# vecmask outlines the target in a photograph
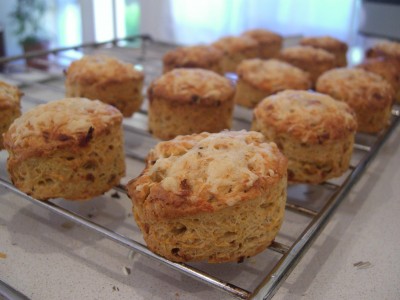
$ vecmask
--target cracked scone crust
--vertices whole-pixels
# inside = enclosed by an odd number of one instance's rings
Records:
[[[196,46],[180,47],[172,50],[166,53],[163,57],[163,74],[176,68],[198,68],[207,69],[215,72],[221,74],[222,72],[220,62],[223,55],[221,50],[211,46],[205,45],[194,45]]]
[[[275,142],[289,160],[288,171],[288,181],[293,182],[318,183],[339,176],[348,169],[353,147],[355,133],[357,126],[355,115],[348,105],[323,94],[313,92],[288,90],[265,98],[254,110],[252,130],[261,132],[267,140]]]
[[[255,107],[262,99],[268,96],[287,89],[306,90],[311,87],[311,81],[308,73],[296,67],[285,62],[273,59],[266,60],[256,59],[249,59],[241,62],[238,67],[237,71],[239,78],[236,89],[234,101],[236,103],[251,108]]]
[[[371,72],[361,69],[356,68],[352,69],[342,68],[338,68],[324,73],[318,80],[316,86],[316,91],[329,95],[335,99],[346,102],[355,112],[357,116],[358,128],[359,132],[374,133],[378,132],[388,125],[391,114],[391,106],[394,100],[394,91],[390,84],[380,76]]]
[[[175,69],[163,75],[152,82],[148,90],[149,106],[149,128],[153,135],[164,140],[173,138],[178,135],[197,133],[205,131],[210,132],[216,132],[231,128],[233,108],[233,99],[235,90],[231,82],[227,79],[209,70],[197,69]]]
[[[20,104],[22,94],[17,87],[11,85],[4,82],[0,81],[0,150],[4,149],[3,142],[3,133],[5,133],[11,124],[15,119],[21,115],[21,111]]]
[[[112,57],[104,55],[87,55],[80,59],[73,62],[65,72],[66,78],[65,82],[66,94],[67,97],[82,97],[94,100],[99,100],[105,103],[112,105],[120,110],[124,117],[129,117],[140,108],[143,100],[142,91],[144,76],[143,72],[136,70],[132,64],[125,63]]]
[[[180,136],[170,141],[159,143],[149,154],[145,169],[140,176],[128,183],[128,192],[133,202],[134,217],[142,232],[149,249],[162,256],[174,261],[200,261],[217,262],[240,261],[246,257],[259,253],[272,242],[282,223],[286,198],[286,175],[287,161],[274,143],[266,143],[262,135],[255,132],[225,132],[214,134],[204,133],[187,136]]]
[[[5,147],[9,153],[7,168],[12,181],[16,187],[35,198],[43,200],[60,197],[72,200],[87,199],[102,194],[118,183],[120,179],[125,173],[122,128],[122,115],[116,108],[98,101],[79,98],[66,98],[35,107],[14,121],[4,136]]]

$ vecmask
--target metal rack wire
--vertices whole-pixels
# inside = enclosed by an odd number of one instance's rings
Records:
[[[192,264],[174,263],[153,253],[138,240],[128,238],[114,231],[52,201],[45,202],[39,201],[19,191],[5,178],[0,178],[0,185],[24,199],[40,207],[44,208],[145,256],[217,289],[221,290],[236,298],[271,299],[281,285],[322,230],[352,187],[361,176],[399,122],[400,116],[399,109],[394,107],[390,126],[377,135],[358,134],[350,169],[346,174],[339,178],[319,185],[291,185],[288,189],[287,211],[305,217],[307,225],[298,233],[290,238],[285,238],[285,227],[281,231],[276,240],[263,254],[267,256],[271,253],[278,256],[274,263],[261,271],[261,275],[252,288],[246,288],[228,281],[208,271],[204,264]],[[0,65],[5,64],[4,73],[0,73],[0,80],[7,80],[20,86],[25,93],[24,101],[26,108],[61,97],[64,93],[63,80],[63,71],[71,61],[84,54],[105,53],[114,56],[143,68],[146,77],[145,86],[161,74],[161,56],[175,46],[153,41],[148,35],[142,35],[100,43],[94,43],[56,49],[46,52],[52,56],[48,61],[39,60],[47,69],[46,71],[26,69],[25,65],[19,63],[28,56],[34,58],[44,54],[43,51],[26,55],[4,58],[0,58]],[[126,154],[129,159],[142,163],[148,150],[158,142],[147,133],[147,108],[145,103],[140,111],[131,118],[124,120],[124,128],[126,135],[135,137],[126,142]],[[237,106],[234,113],[234,129],[249,129],[251,120],[251,111]],[[125,194],[124,184],[113,189]],[[40,96],[33,93],[35,89],[41,90]],[[136,143],[130,141],[141,141]]]

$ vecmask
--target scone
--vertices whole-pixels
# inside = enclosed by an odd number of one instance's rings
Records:
[[[221,38],[211,45],[215,47],[223,52],[223,56],[221,60],[221,66],[223,75],[228,72],[235,72],[238,65],[242,60],[250,58],[255,58],[259,56],[259,47],[257,41],[249,37],[245,36],[230,36]]]
[[[353,68],[355,69],[338,68],[324,73],[318,80],[316,86],[316,91],[329,95],[337,100],[343,101],[349,104],[353,109],[357,115],[358,131],[368,133],[377,133],[388,125],[391,114],[391,108],[394,98],[394,92],[389,83],[380,76],[362,69]]]
[[[224,129],[230,129],[232,121],[234,88],[229,80],[209,70],[186,68],[188,69],[175,69],[163,75],[152,82],[148,90],[149,107],[148,114],[149,130],[154,136],[164,140],[170,139],[180,135],[204,132],[218,132]]]
[[[400,62],[400,44],[399,42],[391,41],[385,41],[377,43],[367,50],[366,55],[368,57],[386,57],[398,61],[396,62]]]
[[[169,141],[159,143],[148,155],[146,167],[142,174],[127,185],[129,195],[133,202],[134,217],[150,250],[170,260],[178,262],[201,261],[216,263],[236,261],[241,262],[244,258],[255,255],[271,244],[282,224],[286,199],[287,175],[287,161],[274,143],[266,143],[261,133],[243,131],[237,132],[224,131],[216,134],[203,133],[187,136],[181,136]]]
[[[309,46],[292,46],[294,47],[289,47],[282,50],[279,55],[279,59],[291,64],[309,73],[311,77],[312,84],[314,86],[317,79],[321,74],[328,70],[332,69],[336,67],[336,63],[335,56],[325,50],[321,49],[314,48]]]
[[[389,59],[383,56],[381,57],[375,57],[369,58],[365,60],[360,64],[357,67],[376,74],[381,76],[383,78],[389,83],[390,83],[393,88],[395,92],[395,101],[400,104],[400,61],[396,64],[393,60]]]
[[[111,57],[103,55],[95,55],[91,56],[86,56],[73,62],[65,72],[66,78],[65,83],[66,97],[82,97],[94,100],[98,100],[111,105],[119,109],[124,117],[129,117],[140,108],[143,100],[142,91],[144,76],[143,72],[136,70],[133,65],[123,62]]]
[[[347,104],[336,100],[326,95],[314,92],[287,90],[265,98],[254,110],[252,130],[261,132],[267,140],[275,142],[283,153],[288,159],[288,182],[317,184],[341,175],[348,169],[353,147],[357,124],[355,114]]]
[[[259,50],[259,58],[266,59],[273,58],[277,56],[282,48],[283,40],[282,36],[276,33],[263,29],[253,29],[247,31],[242,34],[243,36],[247,36],[257,41]]]
[[[321,36],[319,37],[307,37],[300,39],[300,45],[305,46],[309,46],[325,50],[331,53],[335,56],[336,64],[337,67],[343,67],[347,66],[347,56],[346,58],[348,48],[347,44],[335,38],[328,36]]]
[[[305,90],[309,89],[311,86],[310,78],[308,73],[294,66],[284,62],[273,59],[268,60],[254,59],[249,59],[241,62],[237,69],[238,79],[234,101],[236,103],[246,107],[253,108],[265,97],[286,89]]]
[[[18,88],[6,83],[7,82],[0,81],[0,150],[4,149],[3,142],[3,133],[5,133],[11,124],[15,119],[21,115],[21,111],[20,102],[22,94]]]
[[[40,105],[25,113],[13,122],[4,137],[4,145],[9,153],[7,168],[12,181],[17,188],[36,199],[45,200],[58,197],[71,200],[79,200],[88,199],[102,194],[118,183],[120,179],[125,173],[125,166],[123,146],[122,115],[116,108],[98,101],[80,98],[67,98]]]
[[[181,47],[168,51],[163,57],[163,74],[176,68],[198,68],[207,69],[213,71],[217,73],[222,74],[221,64],[220,63],[223,55],[221,50],[211,46],[205,45],[194,45],[196,46]]]

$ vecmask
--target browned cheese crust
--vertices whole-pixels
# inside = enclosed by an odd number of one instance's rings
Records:
[[[102,194],[118,183],[120,179],[125,173],[122,128],[122,114],[115,108],[98,101],[79,98],[66,98],[38,106],[24,114],[13,122],[4,137],[4,144],[9,154],[7,166],[11,179],[15,186],[24,192],[38,199],[44,200],[60,197],[72,200],[87,199]]]
[[[313,92],[288,90],[265,98],[254,110],[252,129],[263,133],[267,140],[275,142],[281,150],[289,159],[288,174],[289,181],[294,182],[319,183],[331,178],[339,176],[348,169],[354,141],[354,137],[357,126],[355,115],[351,108],[346,104],[335,100],[329,96]]]
[[[319,78],[315,89],[319,92],[327,94],[336,99],[347,103],[356,111],[359,132],[374,133],[378,132],[388,125],[391,113],[391,108],[394,98],[394,91],[388,82],[378,75],[358,68],[351,69],[339,68],[325,73]]]
[[[311,77],[312,84],[314,86],[318,77],[323,73],[328,70],[332,69],[336,67],[336,61],[334,55],[322,49],[319,49],[308,46],[294,46],[283,49],[280,53],[279,59],[291,64],[309,73]]]
[[[259,57],[265,59],[276,57],[281,49],[282,48],[283,40],[282,36],[276,33],[263,29],[255,29],[251,30],[248,30],[241,35],[247,36],[257,41],[259,48]]]
[[[3,142],[3,133],[5,133],[11,124],[15,119],[21,115],[21,109],[20,105],[22,94],[18,88],[6,83],[7,82],[0,81],[0,150],[4,149]]]
[[[310,46],[315,48],[319,48],[327,51],[335,55],[336,63],[336,67],[345,67],[347,64],[347,60],[346,56],[348,48],[347,44],[335,38],[328,36],[323,36],[319,37],[305,37],[300,40],[300,45],[305,46]]]
[[[133,65],[126,63],[105,55],[93,55],[91,56],[84,56],[83,58],[73,62],[65,72],[66,76],[65,85],[67,97],[83,97],[94,100],[99,100],[118,108],[125,117],[129,117],[140,108],[143,100],[142,91],[144,76],[143,72],[136,70]]]
[[[389,83],[390,83],[393,88],[395,92],[395,101],[400,104],[400,61],[397,62],[389,58],[383,56],[381,57],[374,57],[367,59],[362,63],[357,66],[357,67],[376,74],[381,76],[383,78]]]
[[[223,55],[222,51],[214,47],[206,45],[194,45],[196,46],[180,47],[172,50],[166,53],[163,57],[163,74],[176,68],[198,68],[207,69],[213,71],[217,73],[222,74],[221,66],[220,63]]]
[[[245,36],[227,36],[229,37],[224,37],[216,41],[212,45],[223,52],[223,56],[221,62],[222,73],[224,74],[227,72],[236,72],[237,66],[242,60],[250,58],[255,58],[259,56],[259,47],[257,41],[249,37]]]
[[[236,89],[235,98],[234,102],[241,105],[251,108],[255,107],[261,100],[265,97],[286,89],[305,90],[311,88],[311,81],[308,73],[294,66],[284,62],[273,59],[268,60],[254,59],[249,59],[241,62],[238,67],[237,71],[239,78]]]
[[[266,143],[262,135],[255,132],[233,132],[226,131],[216,134],[203,133],[187,136],[180,136],[172,140],[160,143],[149,153],[145,169],[140,176],[128,183],[128,193],[132,200],[134,216],[143,234],[148,247],[154,252],[171,260],[180,262],[189,261],[206,261],[214,263],[218,262],[239,261],[246,257],[254,255],[265,249],[274,239],[282,223],[286,198],[286,176],[287,160],[273,143]]]
[[[234,87],[229,80],[211,71],[200,69],[175,69],[163,75],[151,83],[148,90],[149,106],[149,129],[155,136],[161,139],[170,139],[178,135],[197,133],[205,131],[210,132],[217,132],[231,127],[233,108]]]

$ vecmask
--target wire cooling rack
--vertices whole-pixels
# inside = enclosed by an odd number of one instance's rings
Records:
[[[205,263],[195,263],[185,264],[172,262],[151,252],[144,244],[138,229],[132,238],[93,220],[86,214],[69,206],[68,202],[59,199],[43,202],[26,195],[13,186],[3,170],[0,177],[0,186],[8,190],[33,204],[48,210],[149,258],[170,267],[171,271],[185,274],[218,290],[225,292],[234,298],[245,299],[271,299],[275,293],[322,230],[352,187],[364,172],[379,150],[399,122],[400,115],[398,107],[393,107],[390,126],[377,135],[357,134],[350,168],[342,177],[317,185],[298,184],[289,186],[285,220],[281,230],[272,245],[260,254],[239,264],[235,263],[212,265]],[[28,55],[0,58],[0,66],[3,66],[0,79],[19,86],[24,93],[23,104],[24,111],[36,105],[64,97],[64,78],[63,71],[74,60],[86,54],[104,53],[133,64],[145,71],[145,91],[150,82],[161,74],[162,65],[161,60],[164,53],[177,46],[153,41],[149,35],[141,35],[99,43],[93,43],[32,53]],[[148,152],[158,141],[147,132],[147,105],[146,100],[140,111],[130,118],[124,119],[125,147],[128,174],[121,184],[104,196],[110,198],[121,195],[126,201],[131,202],[126,196],[125,185],[128,180],[138,175],[144,166],[144,160]],[[250,129],[252,114],[250,110],[236,105],[234,112],[233,130]],[[27,57],[35,59],[37,64],[44,67],[37,69],[27,68],[23,62]],[[43,54],[49,54],[48,59],[43,59]],[[227,273],[240,274],[233,277]],[[1,165],[5,166],[5,157]],[[7,288],[0,285],[0,290]]]

